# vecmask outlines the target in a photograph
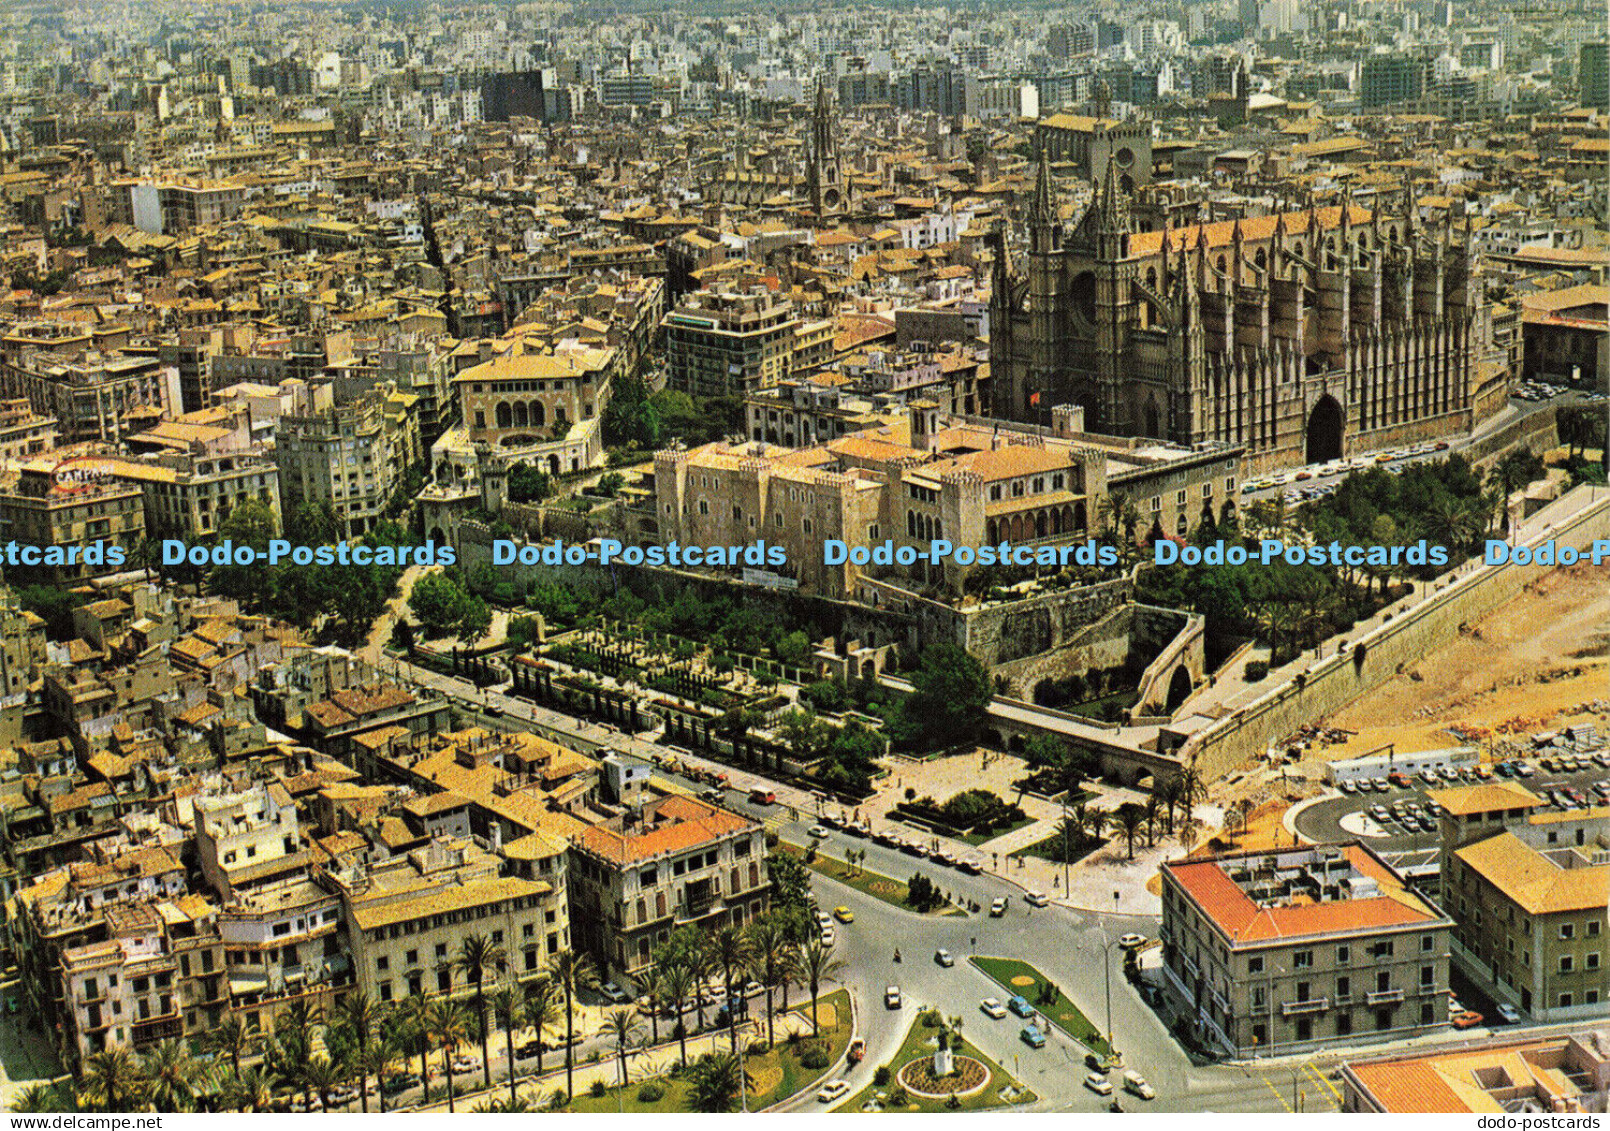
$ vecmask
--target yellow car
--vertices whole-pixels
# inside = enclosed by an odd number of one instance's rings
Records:
[[[854,913],[848,906],[839,906],[834,909],[833,915],[840,923],[851,923],[854,919]]]

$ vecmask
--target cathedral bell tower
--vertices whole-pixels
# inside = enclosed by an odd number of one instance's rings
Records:
[[[1094,231],[1096,255],[1095,288],[1095,363],[1100,427],[1123,434],[1134,425],[1125,391],[1128,383],[1119,360],[1127,354],[1133,302],[1129,242],[1132,227],[1128,196],[1119,184],[1116,162],[1108,161],[1102,185],[1097,194]]]
[[[812,119],[807,180],[812,210],[818,219],[843,215],[848,206],[848,194],[844,185],[842,164],[838,150],[832,110],[832,101],[824,78],[819,77]]]
[[[1047,147],[1040,145],[1036,182],[1029,211],[1028,302],[1033,346],[1028,377],[1023,394],[1024,403],[1017,406],[1019,418],[1039,422],[1050,419],[1048,415],[1062,391],[1054,388],[1055,376],[1065,362],[1064,353],[1065,304],[1063,282],[1062,225],[1051,177]]]

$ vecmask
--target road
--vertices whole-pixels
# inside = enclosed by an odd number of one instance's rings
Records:
[[[1343,468],[1326,469],[1326,465],[1314,464],[1305,467],[1284,469],[1275,476],[1261,476],[1254,479],[1282,478],[1288,481],[1236,496],[1238,507],[1244,507],[1254,502],[1272,499],[1284,492],[1310,490],[1334,485],[1353,471]],[[1450,455],[1459,454],[1497,425],[1490,424],[1474,436],[1448,437],[1445,449],[1391,460],[1383,465],[1389,468],[1400,468],[1409,464],[1447,459]],[[1552,399],[1541,401],[1528,401],[1512,398],[1509,404],[1517,416],[1524,417],[1554,407],[1564,407],[1587,403],[1577,391],[1567,391]],[[1379,452],[1351,453],[1347,458],[1373,459]],[[1300,481],[1289,479],[1297,473],[1307,477]],[[1499,424],[1507,423],[1515,417],[1505,417]]]

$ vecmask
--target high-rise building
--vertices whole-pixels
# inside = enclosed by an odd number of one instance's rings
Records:
[[[545,120],[545,95],[542,71],[494,73],[488,77],[482,87],[482,120],[489,122],[505,122],[517,117]]]
[[[1432,82],[1435,61],[1425,55],[1379,53],[1366,56],[1361,66],[1359,91],[1360,103],[1365,108],[1375,108],[1414,101],[1426,93]]]
[[[665,317],[667,371],[670,386],[696,396],[739,396],[772,386],[791,373],[797,321],[791,301],[761,290],[749,293],[693,292]]]
[[[1610,42],[1600,41],[1583,44],[1579,52],[1578,73],[1581,105],[1610,111]]]

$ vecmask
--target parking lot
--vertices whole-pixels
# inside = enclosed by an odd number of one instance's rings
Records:
[[[1438,774],[1434,785],[1422,775],[1379,777],[1358,784],[1348,783],[1298,813],[1294,822],[1300,835],[1320,843],[1364,837],[1379,841],[1372,846],[1383,852],[1408,853],[1436,848],[1439,808],[1429,795],[1433,791],[1492,781],[1512,780],[1539,796],[1558,811],[1610,804],[1610,751],[1599,750],[1508,761],[1451,774]]]

